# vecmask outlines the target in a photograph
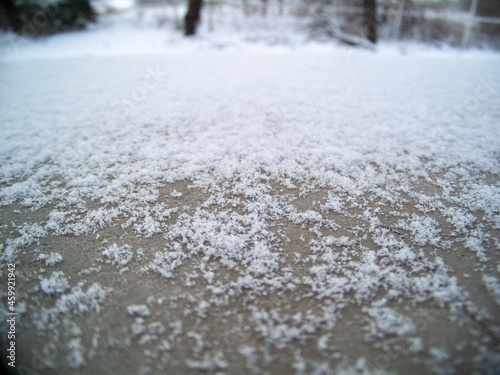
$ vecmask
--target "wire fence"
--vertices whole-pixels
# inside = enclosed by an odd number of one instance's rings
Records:
[[[454,10],[447,9],[438,11],[433,9],[428,9],[424,8],[418,10],[406,9],[406,0],[397,0],[399,1],[380,2],[377,10],[378,16],[394,17],[394,29],[395,31],[394,38],[399,39],[401,35],[402,20],[406,17],[427,20],[440,20],[457,23],[463,25],[463,31],[460,45],[464,49],[470,44],[471,32],[474,26],[481,24],[495,24],[500,25],[500,18],[480,16],[476,15],[478,0],[472,0],[468,11]],[[340,2],[336,2],[335,7],[335,12],[339,14],[349,14],[362,15],[364,11],[363,7],[357,6],[348,6],[344,5]],[[391,7],[386,7],[387,3],[391,3]]]
[[[470,45],[474,30],[479,34],[485,31],[480,29],[482,25],[494,26],[491,35],[485,35],[483,39],[500,41],[500,17],[477,15],[479,0],[433,0],[378,0],[377,5],[377,21],[381,30],[382,39],[419,39],[418,33],[427,35],[427,39],[423,37],[424,41],[441,40],[466,49]],[[279,16],[316,17],[319,13],[323,22],[327,17],[347,31],[361,36],[362,26],[360,22],[365,11],[362,1],[358,0],[205,0],[205,5],[213,12],[215,8],[238,8],[247,16]],[[496,14],[500,16],[500,0],[480,0],[484,5],[487,1],[497,8]],[[407,31],[413,27],[412,31]]]

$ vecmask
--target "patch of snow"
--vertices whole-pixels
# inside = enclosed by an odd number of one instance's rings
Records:
[[[40,286],[43,292],[47,294],[58,294],[62,293],[68,289],[70,285],[67,279],[62,271],[54,271],[49,278],[45,278],[40,281]]]
[[[133,256],[133,254],[129,245],[118,246],[117,244],[112,244],[112,245],[103,250],[102,254],[107,258],[106,261],[114,265],[116,265],[122,268],[126,266],[131,260]]]
[[[38,257],[39,260],[43,260],[47,266],[52,266],[62,261],[62,255],[59,253],[52,252],[48,254],[41,253]]]
[[[482,278],[483,282],[491,296],[493,297],[496,303],[496,304],[500,306],[500,281],[496,277],[489,275],[484,274]]]
[[[127,311],[130,315],[144,318],[151,315],[149,308],[145,305],[131,305],[127,306]]]

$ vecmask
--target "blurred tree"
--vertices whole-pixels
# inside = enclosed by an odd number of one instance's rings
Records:
[[[477,8],[477,12],[476,14],[480,16],[493,17],[500,17],[500,1],[496,0],[482,0],[478,2]]]
[[[14,0],[3,0],[0,4],[0,29],[8,30],[9,29],[16,31],[20,30],[21,26],[21,23],[17,15],[16,8]]]
[[[90,21],[95,20],[95,13],[90,3],[90,0],[55,0],[51,1],[29,0],[2,0],[3,11],[8,21],[7,27],[14,31],[28,37],[33,37],[41,35],[83,28]]]
[[[279,15],[282,16],[283,16],[284,12],[284,0],[278,0],[279,8]]]
[[[262,11],[261,11],[263,16],[266,16],[267,15],[268,5],[268,0],[262,0]]]
[[[189,0],[188,10],[185,16],[185,35],[190,36],[195,35],[197,26],[200,20],[200,16],[201,10],[203,4],[203,0]]]
[[[364,20],[365,34],[368,40],[373,43],[377,43],[377,30],[378,28],[376,16],[376,0],[363,0],[364,8]]]

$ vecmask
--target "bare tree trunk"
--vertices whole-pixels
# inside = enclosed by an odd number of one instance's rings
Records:
[[[185,35],[188,36],[195,35],[197,26],[200,20],[200,14],[203,3],[203,0],[189,0],[188,10],[185,16]]]
[[[365,34],[368,40],[373,43],[377,43],[377,39],[378,33],[377,31],[378,27],[376,17],[376,0],[364,0],[364,18]]]
[[[250,14],[250,10],[248,5],[248,1],[246,0],[242,0],[243,4],[243,12],[245,16],[251,15]]]

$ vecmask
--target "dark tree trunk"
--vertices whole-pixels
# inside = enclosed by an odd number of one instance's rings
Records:
[[[268,0],[262,0],[262,15],[265,16],[267,15]]]
[[[279,0],[279,16],[283,16],[284,12],[284,0]]]
[[[18,17],[17,10],[13,0],[3,0],[0,4],[0,28],[11,29],[16,32],[20,31],[21,27],[21,23]]]
[[[197,26],[200,20],[200,14],[203,3],[203,0],[189,0],[188,10],[185,17],[185,35],[188,36],[195,35]]]
[[[377,43],[377,39],[378,33],[377,31],[378,27],[376,17],[376,0],[364,0],[364,20],[365,34],[368,40],[373,43]]]

